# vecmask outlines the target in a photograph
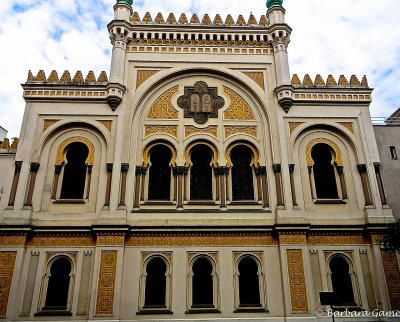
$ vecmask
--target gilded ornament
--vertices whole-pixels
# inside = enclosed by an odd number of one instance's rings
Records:
[[[344,75],[340,75],[339,80],[339,86],[349,86],[349,84],[345,76]]]
[[[292,78],[291,83],[293,86],[300,86],[302,85],[300,80],[297,74],[293,74]]]
[[[176,24],[177,22],[175,17],[173,13],[170,13],[167,19],[167,23],[171,23]]]
[[[53,82],[51,83],[59,82],[59,80],[58,76],[57,71],[53,70],[47,80],[47,82]]]
[[[387,287],[392,310],[400,310],[400,273],[396,253],[383,250],[381,250],[381,256],[385,274],[386,282]]]
[[[101,254],[100,269],[99,274],[97,296],[96,307],[95,314],[106,315],[113,315],[113,307],[115,282],[116,274],[117,255],[117,251],[102,251]]]
[[[5,317],[7,308],[8,301],[12,280],[17,252],[0,252],[0,310],[0,316]]]
[[[254,116],[248,104],[244,101],[245,100],[234,91],[226,87],[223,87],[223,91],[228,97],[230,101],[230,105],[228,109],[224,113],[224,119],[231,120],[254,120]]]
[[[250,16],[247,24],[250,25],[257,25],[258,23],[256,19],[252,13]]]
[[[221,16],[218,14],[217,13],[214,19],[213,24],[218,25],[222,25],[223,23]]]
[[[147,118],[150,119],[178,119],[178,111],[173,108],[172,103],[172,98],[178,91],[178,86],[175,86],[162,94],[155,102],[150,109]]]
[[[27,82],[34,82],[34,78],[32,73],[30,69],[28,72]]]
[[[12,235],[14,236],[10,236],[4,235],[6,236],[0,236],[0,245],[1,247],[14,246],[25,246],[26,242],[26,236],[18,236]]]
[[[107,128],[107,130],[111,132],[112,124],[112,120],[96,120],[100,123]]]
[[[137,71],[136,88],[137,88],[144,82],[149,78],[158,72],[160,71],[158,70],[139,70]]]
[[[313,166],[314,162],[311,155],[311,151],[313,147],[317,144],[321,143],[329,145],[334,151],[335,153],[335,161],[338,166],[343,166],[342,158],[341,153],[339,148],[336,144],[331,141],[327,139],[315,139],[313,140],[307,144],[306,151],[307,166]]]
[[[0,145],[0,150],[9,150],[10,146],[9,144],[9,140],[8,138],[4,138]]]
[[[306,86],[312,86],[314,85],[309,74],[305,74],[303,81],[303,85]]]
[[[210,25],[212,23],[210,18],[208,14],[205,14],[202,20],[201,24],[206,25]]]
[[[290,234],[284,235],[286,234],[280,234],[279,237],[279,244],[284,245],[282,244],[299,245],[307,245],[307,240],[306,235],[294,234]]]
[[[102,71],[99,76],[97,80],[97,82],[108,82],[108,80],[107,75],[105,71]]]
[[[298,249],[292,250],[287,250],[288,273],[289,277],[289,281],[291,296],[291,303],[293,312],[308,312],[308,305],[305,280],[302,254],[302,250]]]
[[[253,144],[247,142],[243,142],[241,141],[239,142],[235,142],[228,146],[226,153],[227,167],[231,167],[232,165],[231,159],[230,156],[231,150],[235,147],[239,145],[244,145],[248,147],[252,150],[253,154],[253,163],[257,169],[260,165],[259,164],[259,153],[257,149]]]
[[[172,154],[171,163],[175,168],[176,166],[176,159],[177,155],[175,147],[170,143],[166,141],[156,141],[158,142],[153,142],[147,145],[143,153],[143,161],[142,165],[143,167],[147,167],[148,166],[150,162],[149,153],[151,149],[152,148],[157,145],[162,145],[166,146],[170,149]]]
[[[125,242],[125,236],[117,235],[99,235],[97,236],[96,245],[99,246],[124,246]]]
[[[88,140],[86,138],[80,137],[74,137],[66,140],[62,143],[61,144],[58,149],[56,161],[56,165],[61,165],[64,161],[64,151],[67,146],[72,143],[76,142],[80,142],[84,144],[88,147],[89,152],[86,161],[85,160],[86,165],[93,165],[94,159],[94,147],[92,143]]]
[[[177,126],[163,126],[159,125],[161,126],[145,126],[145,137],[146,137],[153,134],[164,133],[169,134],[175,137],[177,137]]]
[[[96,82],[96,78],[94,73],[93,71],[89,71],[87,76],[85,80],[86,83],[92,83]]]
[[[70,247],[95,246],[95,243],[92,237],[88,236],[73,236],[75,235],[69,236],[61,235],[59,236],[49,235],[47,236],[36,236],[28,241],[27,246],[34,247]]]
[[[188,20],[185,14],[186,13],[182,13],[180,17],[178,22],[180,23],[178,24],[187,24],[188,22]]]
[[[185,138],[195,134],[198,133],[204,133],[212,135],[212,136],[217,137],[217,126],[209,126],[205,128],[198,128],[194,126],[185,126]]]
[[[60,120],[56,120],[52,119],[53,120],[48,119],[50,120],[44,120],[43,131],[43,132],[45,131],[51,126],[59,121]]]
[[[159,12],[156,17],[154,21],[157,23],[163,23],[165,22],[163,17],[162,13]]]
[[[225,22],[226,25],[234,25],[235,23],[232,16],[229,14],[228,14],[226,19]]]
[[[190,153],[193,147],[200,144],[201,145],[206,145],[211,148],[211,149],[213,152],[213,157],[212,162],[214,167],[217,167],[218,165],[218,151],[216,147],[212,144],[206,141],[196,141],[191,143],[186,147],[185,154],[185,167],[188,167],[191,163],[190,157]]]
[[[241,15],[240,14],[236,22],[237,25],[246,25],[246,22],[243,16]]]
[[[264,80],[264,73],[262,72],[244,72],[245,76],[246,75],[258,84],[261,88],[265,89]]]
[[[141,22],[140,16],[139,16],[138,12],[134,12],[130,20],[130,21],[138,23],[139,22]]]
[[[354,134],[354,132],[353,123],[351,122],[339,122],[337,123],[343,126],[348,129],[348,130]]]
[[[243,126],[245,127],[239,126],[226,126],[224,127],[225,131],[225,139],[233,135],[238,134],[247,134],[257,138],[257,127],[253,126]]]
[[[357,75],[352,75],[350,79],[350,85],[353,86],[361,86],[361,84],[357,77],[355,76]]]
[[[361,235],[346,235],[332,234],[330,235],[314,235],[308,236],[308,243],[311,245],[368,245],[369,241]]]
[[[299,126],[302,124],[304,124],[304,122],[289,122],[288,125],[289,123],[289,128],[290,134]]]
[[[149,12],[146,12],[145,16],[143,18],[142,22],[146,23],[150,23],[152,22],[152,18]]]
[[[259,25],[264,26],[268,26],[269,24],[267,19],[265,15],[262,15],[259,22]]]
[[[361,85],[364,87],[368,87],[367,88],[369,87],[367,79],[368,78],[364,75],[362,79]]]
[[[71,77],[69,71],[66,70],[66,72],[65,70],[60,80],[60,82],[65,83],[70,83],[71,81]]]
[[[199,19],[197,15],[198,14],[193,14],[191,18],[190,23],[192,23],[196,24],[200,23]]]
[[[46,77],[44,72],[43,70],[39,70],[39,71],[35,79],[36,82],[44,82],[46,81]]]
[[[329,75],[327,79],[327,86],[337,86],[337,82],[336,81],[332,75]]]
[[[75,75],[72,81],[74,83],[78,83],[80,84],[84,82],[82,72],[78,70]]]
[[[315,82],[314,82],[316,86],[325,86],[325,83],[320,74],[317,74],[315,80]]]

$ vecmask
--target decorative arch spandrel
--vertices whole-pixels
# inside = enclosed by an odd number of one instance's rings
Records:
[[[242,145],[249,147],[253,153],[253,162],[256,168],[260,166],[259,161],[259,153],[257,148],[252,144],[248,142],[238,141],[240,142],[234,142],[229,145],[226,151],[227,168],[232,166],[232,163],[230,155],[233,148],[237,146]]]
[[[64,161],[64,151],[67,146],[72,143],[76,142],[80,142],[86,145],[89,151],[88,156],[85,162],[88,166],[93,165],[94,161],[94,147],[92,143],[87,139],[82,137],[74,137],[66,140],[62,142],[58,149],[57,154],[56,161],[56,165],[61,165]]]
[[[147,116],[148,119],[178,119],[178,111],[173,107],[172,103],[172,99],[175,94],[178,93],[179,89],[178,84],[172,88],[167,90],[160,96],[158,98],[153,104],[150,109]]]
[[[254,115],[249,106],[243,98],[237,93],[231,89],[227,87],[223,86],[223,90],[224,94],[228,96],[230,103],[229,107],[224,113],[224,120],[253,120],[255,119]]]
[[[342,156],[339,148],[335,143],[330,140],[326,139],[320,139],[322,138],[318,139],[315,139],[308,143],[306,148],[306,152],[307,166],[313,166],[314,162],[311,155],[312,148],[316,145],[320,143],[326,144],[328,145],[334,150],[335,154],[335,161],[338,166],[343,166]]]
[[[143,155],[143,162],[142,166],[145,167],[147,167],[148,166],[150,162],[150,158],[149,153],[151,149],[152,148],[157,145],[163,145],[167,147],[171,150],[172,155],[171,162],[172,166],[176,167],[176,161],[177,153],[175,148],[174,145],[168,142],[162,141],[155,141],[157,142],[152,142],[147,145],[144,150]]]

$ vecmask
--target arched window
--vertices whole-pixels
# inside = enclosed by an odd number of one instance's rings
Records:
[[[48,279],[46,297],[44,306],[42,310],[67,310],[68,304],[68,298],[70,285],[71,271],[72,267],[70,261],[65,257],[59,257],[51,263],[50,269],[48,273]]]
[[[253,171],[251,166],[252,158],[252,154],[251,150],[247,147],[242,145],[238,145],[232,149],[231,155],[232,167],[232,196],[233,200],[254,200]]]
[[[166,264],[162,258],[156,257],[151,259],[148,263],[146,267],[145,297],[144,308],[158,308],[156,307],[165,308],[166,306],[166,278],[167,268]]]
[[[250,257],[245,257],[240,260],[238,267],[239,281],[239,307],[261,307],[260,288],[259,277],[258,272],[259,268],[258,265],[254,259]]]
[[[212,185],[212,168],[211,164],[212,156],[212,151],[208,146],[204,145],[196,145],[191,152],[191,159],[192,165],[190,169],[190,200],[212,200],[213,196]]]
[[[170,200],[171,174],[171,169],[170,164],[172,155],[170,149],[164,145],[157,145],[151,149],[150,155],[150,159],[151,165],[149,171],[148,200]]]
[[[87,166],[85,162],[88,156],[89,151],[87,146],[80,142],[74,142],[69,144],[67,148],[66,159],[66,163],[64,167],[63,179],[62,184],[60,198],[63,199],[84,199],[84,194],[86,178]]]
[[[350,270],[350,266],[348,262],[341,256],[334,256],[330,261],[329,266],[331,273],[332,289],[338,306],[356,306],[353,288],[352,278]]]
[[[192,308],[201,308],[214,307],[214,291],[213,270],[213,266],[209,259],[205,257],[198,257],[194,262],[192,268],[193,275],[192,280]]]
[[[334,158],[330,148],[327,144],[320,143],[314,146],[311,152],[311,156],[314,162],[313,169],[316,194],[318,199],[338,199],[338,192],[335,173],[334,163]]]

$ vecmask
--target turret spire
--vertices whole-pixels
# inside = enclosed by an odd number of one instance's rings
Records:
[[[268,9],[269,9],[274,6],[282,6],[283,0],[268,0],[266,4]]]
[[[117,0],[117,3],[124,3],[130,6],[132,6],[133,2],[133,0]]]

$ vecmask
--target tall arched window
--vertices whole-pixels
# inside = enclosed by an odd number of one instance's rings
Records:
[[[72,267],[70,262],[67,258],[63,257],[59,257],[53,261],[50,267],[50,271],[48,273],[48,280],[46,296],[45,304],[42,310],[67,310],[68,302],[68,298],[70,285],[71,271]]]
[[[256,262],[253,258],[249,257],[245,257],[240,260],[238,267],[239,281],[239,307],[261,307],[260,289],[259,276],[258,272],[259,268]]]
[[[198,257],[194,262],[192,268],[193,275],[192,280],[192,308],[201,308],[214,307],[214,295],[213,266],[209,259],[205,257]]]
[[[338,192],[335,174],[334,162],[334,158],[330,148],[327,144],[316,144],[311,151],[311,155],[314,162],[313,169],[316,194],[318,199],[338,199]]]
[[[63,179],[62,184],[60,198],[63,199],[84,199],[84,194],[86,178],[87,166],[85,162],[88,156],[89,151],[87,146],[80,142],[75,142],[68,145],[67,149],[66,158],[66,163],[64,167]]]
[[[252,158],[252,153],[250,149],[245,146],[240,145],[233,148],[231,153],[232,169],[232,196],[233,200],[254,200],[253,170],[251,166]]]
[[[151,149],[150,156],[150,161],[151,163],[149,171],[148,200],[170,200],[171,174],[171,169],[170,164],[172,155],[170,149],[164,145],[157,145]]]
[[[332,288],[335,297],[337,301],[337,306],[355,306],[356,304],[354,294],[351,272],[349,263],[341,256],[334,256],[330,261],[329,266],[331,273]]]
[[[146,272],[145,295],[144,308],[158,308],[156,307],[165,308],[166,306],[166,278],[167,268],[166,264],[163,259],[156,257],[151,259],[148,263],[146,267]]]
[[[212,151],[208,146],[204,145],[196,145],[191,152],[191,159],[192,165],[190,169],[190,200],[212,200],[213,196],[212,185],[212,168],[211,164],[212,156]]]

